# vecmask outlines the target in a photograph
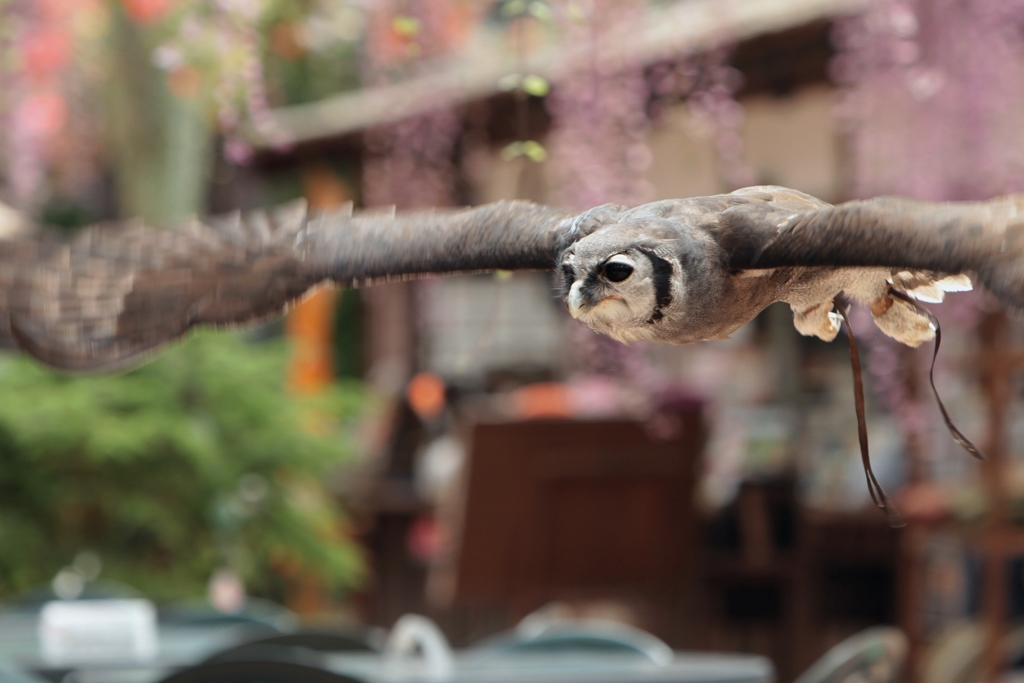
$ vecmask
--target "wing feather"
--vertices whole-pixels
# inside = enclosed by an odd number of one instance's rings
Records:
[[[279,314],[291,303],[324,281],[350,286],[443,273],[550,268],[565,240],[574,214],[525,202],[498,202],[473,209],[353,214],[351,208],[309,215],[303,202],[271,210],[188,221],[177,229],[157,230],[136,222],[90,226],[64,241],[42,230],[0,241],[0,340],[12,342],[49,365],[76,371],[108,370],[134,363],[196,325],[237,325]]]
[[[832,206],[809,197],[802,207],[793,202],[794,191],[786,190],[785,201],[777,201],[773,192],[784,188],[760,188],[761,196],[749,195],[745,200],[721,212],[714,227],[720,243],[726,251],[729,265],[736,270],[785,267],[889,267],[903,271],[931,271],[938,275],[973,273],[1010,308],[1024,310],[1024,195],[1013,195],[980,202],[952,202],[936,203],[889,197],[849,202]],[[961,279],[948,284],[964,284]]]

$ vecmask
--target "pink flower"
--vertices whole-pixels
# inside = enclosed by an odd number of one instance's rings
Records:
[[[28,34],[23,40],[22,51],[25,67],[29,76],[35,79],[44,79],[63,69],[70,61],[72,53],[72,42],[68,33],[59,29],[41,29]]]
[[[224,156],[231,162],[238,165],[243,165],[248,163],[252,158],[254,153],[252,147],[247,143],[238,139],[233,138],[227,140],[224,144]]]
[[[42,91],[33,94],[21,102],[15,110],[13,120],[14,129],[20,134],[36,138],[48,138],[62,130],[67,120],[67,104],[61,94],[55,91]]]
[[[172,0],[122,0],[122,3],[127,13],[134,21],[144,24],[155,22],[164,16],[172,4]]]

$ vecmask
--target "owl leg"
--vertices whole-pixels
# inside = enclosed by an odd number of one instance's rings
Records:
[[[833,309],[832,301],[827,301],[807,308],[800,307],[790,304],[794,314],[794,325],[801,334],[807,336],[815,336],[825,341],[833,341],[838,334],[840,317]]]
[[[893,288],[890,282],[891,272],[880,268],[855,268],[845,270],[848,281],[842,284],[842,290],[848,296],[868,306],[871,311],[876,326],[886,335],[902,343],[912,347],[920,346],[923,342],[933,339],[935,335],[928,318],[919,312],[909,303],[891,295]]]
[[[934,339],[935,331],[929,319],[910,304],[900,299],[892,297],[888,292],[869,304],[876,326],[888,336],[902,343],[915,348],[919,346],[924,342]]]

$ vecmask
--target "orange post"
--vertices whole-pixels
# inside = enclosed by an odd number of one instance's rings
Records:
[[[293,353],[288,372],[288,386],[291,391],[300,394],[315,394],[331,382],[334,375],[332,359],[332,329],[337,291],[324,288],[317,291],[293,308],[286,319],[286,334],[292,345]],[[334,208],[351,200],[351,193],[343,181],[325,163],[307,167],[303,172],[302,179],[306,197],[311,210]]]
[[[299,395],[313,395],[325,389],[331,382],[334,376],[332,356],[333,321],[337,292],[327,288],[321,288],[292,308],[285,321],[285,331],[293,350],[287,373],[287,386],[290,391]],[[327,165],[315,165],[304,170],[302,177],[306,198],[311,210],[331,208],[349,202],[351,193],[342,180]],[[320,581],[314,576],[303,571],[301,567],[294,567],[288,577],[287,606],[301,616],[322,612],[331,603]],[[316,429],[314,419],[311,428]]]
[[[292,345],[292,354],[289,366],[287,383],[290,391],[302,395],[316,394],[331,382],[334,374],[332,359],[332,331],[336,292],[329,289],[320,289],[292,309],[286,320],[286,334]]]

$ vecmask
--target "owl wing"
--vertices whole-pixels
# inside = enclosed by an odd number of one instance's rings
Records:
[[[833,206],[790,189],[758,186],[733,193],[736,203],[717,213],[713,229],[731,268],[739,270],[794,266],[892,267],[897,288],[921,290],[923,300],[936,295],[929,287],[937,284],[937,291],[964,288],[965,280],[946,276],[971,272],[1010,309],[1024,311],[1024,195],[1014,195],[977,202],[929,202],[890,197],[853,201]]]
[[[733,202],[709,221],[731,268],[739,270],[788,267],[890,267],[889,283],[894,290],[913,293],[920,300],[941,299],[943,292],[970,288],[963,274],[972,273],[1009,308],[1024,311],[1024,195],[1007,196],[986,201],[936,203],[888,197],[829,205],[801,193],[777,187],[759,187],[733,193]],[[985,456],[954,426],[934,383],[934,364],[941,340],[937,318],[910,301],[889,297],[893,309],[871,312],[877,325],[888,335],[915,346],[925,338],[934,338],[930,383],[941,413],[954,441],[978,459]],[[903,525],[870,468],[860,360],[851,330],[850,340],[860,447],[870,494],[877,505],[888,511],[893,526]],[[908,334],[908,330],[884,322],[895,311],[905,323],[920,321],[928,334]]]
[[[19,347],[45,363],[72,371],[101,371],[129,365],[196,326],[244,324],[281,313],[289,304],[323,282],[349,286],[420,277],[431,274],[550,268],[572,230],[574,214],[526,202],[499,202],[472,209],[359,213],[348,210],[310,214],[302,202],[269,211],[236,213],[203,221],[193,220],[175,229],[157,230],[136,222],[89,226],[66,240],[42,230],[0,238],[0,340]]]

